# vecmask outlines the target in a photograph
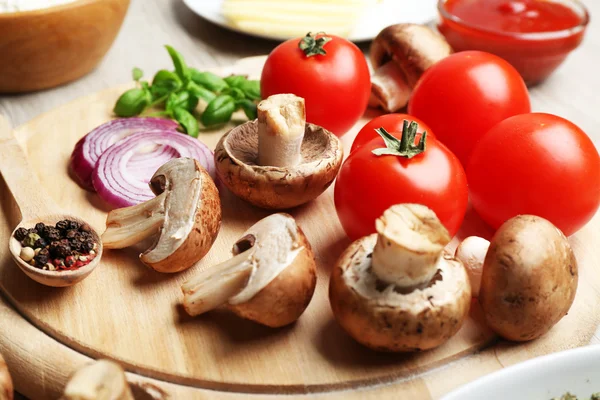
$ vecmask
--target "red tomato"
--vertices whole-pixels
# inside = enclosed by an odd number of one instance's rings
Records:
[[[491,227],[497,228],[505,221],[520,214],[533,214],[549,220],[567,235],[571,235],[583,226],[595,215],[600,203],[600,158],[594,145],[587,135],[573,123],[554,115],[533,113],[512,117],[498,124],[484,136],[474,150],[467,171],[473,207]]]
[[[404,120],[417,122],[419,126],[418,132],[421,133],[426,130],[427,134],[427,137],[436,137],[428,126],[421,121],[407,114],[387,114],[375,118],[366,124],[359,132],[353,142],[350,153],[359,148],[373,139],[379,137],[375,130],[383,127],[385,130],[394,135],[400,136],[403,129]]]
[[[292,93],[305,99],[307,121],[323,127],[340,136],[350,130],[363,114],[367,107],[371,88],[369,69],[365,57],[358,47],[349,41],[333,35],[325,35],[333,39],[322,46],[326,53],[308,57],[299,47],[300,38],[286,41],[275,48],[270,54],[263,68],[261,79],[261,93],[263,98],[279,93]]]
[[[451,235],[455,235],[463,221],[468,201],[468,189],[465,173],[457,157],[433,137],[426,137],[426,150],[410,159],[400,156],[390,155],[376,156],[371,150],[385,147],[383,138],[376,138],[352,152],[344,163],[335,183],[335,203],[338,216],[347,235],[353,240],[375,232],[375,221],[390,206],[403,203],[414,203],[426,205],[434,211]]]
[[[530,112],[530,103],[527,89],[519,73],[507,62],[492,54],[476,51],[467,51],[454,54],[438,62],[425,72],[415,87],[408,106],[408,113],[422,120],[431,127],[439,140],[447,146],[459,159],[465,167],[473,148],[482,136],[496,124],[511,116]]]

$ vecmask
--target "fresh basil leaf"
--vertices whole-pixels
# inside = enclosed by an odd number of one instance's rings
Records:
[[[127,91],[121,95],[117,101],[113,110],[116,115],[120,117],[132,117],[141,114],[150,103],[152,99],[150,92],[146,90],[138,88],[134,88]]]
[[[194,137],[198,137],[199,133],[199,126],[198,122],[194,116],[190,112],[183,108],[178,107],[173,109],[173,114],[175,118],[183,128],[188,135]]]
[[[224,80],[228,85],[231,88],[241,88],[242,85],[247,81],[247,77],[242,75],[232,75],[225,78],[224,79]]]
[[[153,96],[153,100],[164,98],[171,93],[180,89],[182,85],[180,78],[174,73],[170,71],[164,70],[159,70],[155,75],[150,89]]]
[[[201,86],[215,93],[219,93],[229,86],[227,84],[222,78],[217,75],[210,72],[201,72],[194,68],[190,68],[190,77],[192,81]]]
[[[260,81],[258,80],[247,80],[241,84],[240,88],[245,95],[247,99],[252,100],[261,100]]]
[[[233,87],[234,88],[229,88],[225,89],[222,93],[227,94],[234,98],[234,100],[238,101],[239,100],[245,99],[246,97],[244,93],[241,89]]]
[[[176,74],[178,75],[181,80],[186,81],[190,76],[190,72],[186,63],[182,55],[178,52],[172,47],[166,44],[166,48],[173,62],[175,69]]]
[[[192,94],[198,98],[202,99],[208,103],[216,98],[216,94],[209,90],[199,85],[192,81],[190,81],[186,86],[187,90]]]
[[[132,71],[132,76],[134,81],[139,81],[143,76],[143,72],[140,68],[136,67],[134,67]]]
[[[184,91],[177,92],[171,93],[167,99],[165,107],[167,111],[172,112],[176,108],[183,108],[191,112],[197,107],[199,99],[194,95],[189,92],[184,90]]]
[[[236,106],[234,98],[228,95],[220,95],[210,102],[201,117],[202,124],[207,127],[224,123],[230,120],[232,115],[236,108]]]
[[[257,107],[256,103],[250,100],[246,99],[242,99],[242,100],[235,101],[237,106],[242,108],[245,114],[249,120],[253,120],[257,118]]]

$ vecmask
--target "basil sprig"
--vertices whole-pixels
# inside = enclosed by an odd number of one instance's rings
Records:
[[[228,122],[231,118],[233,113],[241,109],[249,119],[255,119],[257,103],[261,99],[260,90],[260,82],[256,80],[250,80],[244,75],[234,75],[223,78],[210,72],[203,72],[188,66],[182,55],[172,47],[167,45],[166,48],[173,62],[174,70],[159,70],[154,76],[151,82],[140,80],[144,77],[142,70],[136,67],[132,72],[132,76],[137,85],[120,96],[114,107],[114,113],[120,117],[131,117],[140,115],[149,108],[156,106],[163,107],[164,111],[153,114],[167,117],[176,120],[188,135],[197,137],[200,129],[198,119],[206,127],[216,126]],[[196,109],[200,99],[208,104],[202,114]]]

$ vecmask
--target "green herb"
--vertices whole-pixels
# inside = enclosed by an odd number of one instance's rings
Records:
[[[201,122],[208,127],[224,123],[230,120],[232,115],[236,109],[236,104],[234,98],[229,95],[225,94],[224,95],[220,95],[210,102],[201,117]]]
[[[209,127],[225,123],[231,119],[233,113],[241,109],[249,119],[255,119],[257,115],[257,101],[261,100],[260,91],[260,82],[256,80],[248,80],[246,76],[240,75],[232,75],[224,79],[210,72],[202,72],[187,65],[183,56],[172,47],[167,45],[166,48],[173,63],[174,70],[159,70],[154,76],[151,83],[142,80],[144,71],[136,67],[132,69],[132,78],[138,84],[136,88],[128,90],[120,96],[115,105],[114,111],[117,116],[124,117],[131,117],[140,115],[151,107],[163,107],[164,110],[144,114],[146,115],[166,117],[176,120],[188,135],[198,137],[199,131],[198,115],[204,126]],[[202,114],[196,109],[200,99],[207,103],[206,108]]]
[[[135,88],[127,91],[120,96],[115,105],[114,112],[118,117],[130,117],[138,115],[149,105],[152,99],[151,95],[147,90],[140,88]]]
[[[134,81],[139,81],[143,76],[143,71],[140,69],[136,67],[132,69],[132,76]]]

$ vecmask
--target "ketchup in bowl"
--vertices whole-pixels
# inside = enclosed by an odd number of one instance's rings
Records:
[[[438,6],[441,18],[438,28],[455,51],[480,50],[495,54],[509,61],[521,74],[528,85],[533,85],[546,79],[582,41],[589,18],[586,8],[577,0],[440,0]]]

